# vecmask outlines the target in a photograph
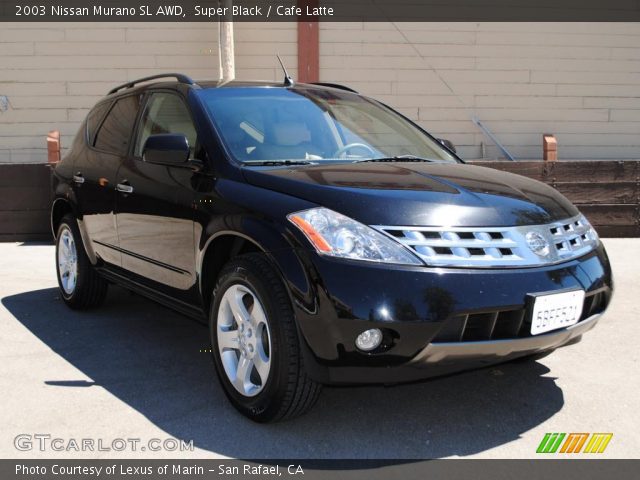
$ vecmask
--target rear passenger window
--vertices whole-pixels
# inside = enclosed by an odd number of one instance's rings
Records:
[[[115,154],[122,155],[126,154],[137,114],[140,106],[142,95],[134,95],[118,99],[105,118],[95,140],[94,146],[98,149],[107,151]]]
[[[101,120],[106,112],[109,108],[111,104],[110,102],[106,102],[96,106],[92,109],[87,117],[87,136],[89,144],[93,145],[97,129]]]

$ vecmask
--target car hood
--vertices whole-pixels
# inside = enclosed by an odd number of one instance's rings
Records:
[[[543,224],[572,217],[578,214],[577,209],[564,197],[550,186],[528,178],[492,169],[465,164],[408,162],[396,163],[363,162],[357,163],[279,168],[263,168],[247,167],[243,169],[246,180],[253,185],[291,195],[334,210],[368,225],[437,226],[510,226]]]

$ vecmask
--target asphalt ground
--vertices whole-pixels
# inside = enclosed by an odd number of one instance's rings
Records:
[[[281,424],[257,425],[242,417],[230,406],[216,380],[207,346],[207,328],[152,302],[119,288],[111,288],[106,305],[90,312],[74,312],[65,307],[58,294],[54,266],[54,249],[52,245],[0,243],[0,396],[0,458],[182,458],[229,457],[245,459],[278,458],[430,458],[455,457],[506,458],[539,458],[535,451],[546,432],[601,432],[614,434],[601,458],[638,458],[640,449],[640,377],[639,373],[640,239],[604,239],[614,268],[616,290],[612,304],[603,319],[580,343],[560,349],[541,360],[510,363],[415,384],[392,387],[325,388],[316,407],[306,416]],[[191,442],[195,450],[179,451],[172,439]],[[16,436],[32,440],[16,448]],[[93,450],[82,444],[83,438],[94,441]]]

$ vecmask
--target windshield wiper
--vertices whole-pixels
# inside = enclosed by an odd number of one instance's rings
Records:
[[[252,160],[242,162],[242,165],[251,166],[278,166],[301,165],[314,165],[318,163],[305,160]]]
[[[352,163],[371,162],[438,162],[441,160],[424,158],[413,155],[397,155],[399,156],[376,158],[357,160]]]

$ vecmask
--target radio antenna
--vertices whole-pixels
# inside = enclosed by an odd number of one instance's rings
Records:
[[[292,78],[288,73],[284,64],[279,54],[276,54],[277,58],[284,73],[284,85],[287,86],[293,86],[295,82]]]

